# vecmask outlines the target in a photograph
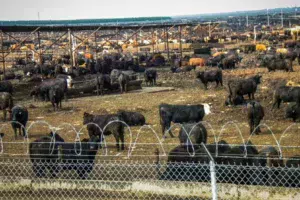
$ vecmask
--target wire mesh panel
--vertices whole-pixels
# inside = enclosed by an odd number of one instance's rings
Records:
[[[202,176],[209,180],[209,173],[199,176],[197,174],[206,167],[199,164],[157,164],[149,162],[135,162],[127,161],[123,162],[115,161],[97,161],[93,164],[92,169],[87,176],[83,177],[81,173],[87,169],[79,165],[83,164],[75,160],[71,163],[65,165],[58,162],[48,163],[39,162],[38,169],[34,167],[31,161],[25,158],[19,159],[11,158],[1,159],[0,167],[1,165],[0,174],[1,179],[0,184],[0,199],[83,199],[148,199],[210,199],[210,182],[204,183],[199,181]],[[38,170],[45,169],[42,174]]]

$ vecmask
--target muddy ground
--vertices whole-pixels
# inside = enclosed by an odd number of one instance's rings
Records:
[[[137,144],[132,153],[135,158],[148,160],[151,155],[154,159],[156,147],[163,151],[158,142],[162,135],[159,123],[158,107],[160,103],[179,104],[190,104],[211,103],[212,114],[205,117],[204,120],[212,126],[212,130],[207,123],[208,135],[208,143],[213,143],[215,139],[214,134],[221,139],[225,140],[231,144],[241,144],[249,139],[249,129],[245,107],[224,107],[224,101],[228,94],[226,84],[229,79],[241,77],[246,77],[257,74],[261,74],[263,76],[261,84],[256,95],[256,99],[261,102],[265,109],[265,117],[261,124],[267,124],[270,129],[266,127],[262,127],[262,134],[251,136],[251,141],[256,145],[276,145],[274,137],[279,141],[282,136],[281,144],[284,156],[300,155],[300,148],[285,148],[282,146],[300,146],[298,124],[292,127],[283,135],[286,129],[293,124],[292,120],[284,119],[286,103],[279,110],[271,111],[272,103],[273,90],[276,84],[282,79],[291,80],[300,84],[300,66],[294,66],[295,72],[289,73],[280,71],[269,73],[265,68],[260,68],[242,69],[223,71],[224,81],[224,87],[215,88],[215,83],[209,85],[209,90],[204,90],[204,86],[195,79],[195,72],[176,74],[169,73],[169,68],[158,68],[158,86],[169,87],[174,87],[175,91],[170,91],[155,93],[142,93],[132,92],[125,94],[115,94],[100,96],[93,96],[78,98],[72,98],[67,102],[63,102],[63,110],[54,112],[50,103],[38,102],[33,102],[28,95],[30,89],[34,86],[23,83],[15,83],[16,91],[14,95],[15,103],[25,105],[29,111],[29,121],[28,126],[35,121],[45,121],[53,127],[61,127],[58,133],[68,141],[74,141],[76,135],[72,127],[66,124],[72,124],[77,131],[83,128],[80,137],[83,138],[87,137],[86,127],[83,127],[83,114],[85,112],[96,114],[100,114],[115,113],[120,109],[140,112],[145,115],[147,123],[153,128],[157,135],[150,129],[143,129],[140,133],[137,140]],[[21,136],[15,141],[13,133],[10,125],[4,126],[1,131],[7,133],[2,142],[10,142],[4,144],[4,153],[21,155],[26,154],[27,148],[27,144],[21,143],[24,141]],[[31,141],[50,132],[48,128],[41,123],[35,123],[29,131],[29,140]],[[109,146],[107,153],[111,156],[119,155],[115,147],[115,141],[112,135],[106,138]],[[168,138],[162,143],[167,154],[171,148],[179,144],[178,138]],[[132,135],[132,141],[136,140],[140,127],[135,127],[131,129]],[[130,133],[127,129],[126,134],[126,150],[128,150],[130,141]],[[123,151],[117,159],[126,159],[127,151]],[[105,151],[102,150],[97,154],[102,155]],[[174,128],[176,135],[178,135],[178,129]]]

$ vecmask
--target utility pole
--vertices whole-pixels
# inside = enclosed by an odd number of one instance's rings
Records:
[[[256,34],[256,29],[257,25],[255,26],[254,27],[254,41],[256,44],[257,32]]]

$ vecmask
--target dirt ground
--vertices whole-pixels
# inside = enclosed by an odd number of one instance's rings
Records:
[[[131,129],[132,135],[132,141],[138,141],[131,155],[136,157],[134,158],[149,159],[145,156],[155,156],[155,150],[159,147],[161,154],[163,151],[158,143],[162,136],[161,128],[159,124],[158,106],[162,103],[177,104],[189,104],[210,103],[212,113],[203,119],[210,124],[212,128],[207,124],[205,125],[208,130],[208,143],[213,143],[215,140],[214,134],[221,140],[225,140],[231,144],[241,144],[247,141],[250,137],[245,106],[235,107],[225,107],[224,102],[228,94],[226,84],[229,79],[240,77],[246,77],[257,74],[261,74],[263,78],[256,94],[256,99],[261,102],[265,109],[265,117],[261,124],[267,124],[269,127],[262,127],[262,134],[251,136],[251,141],[256,145],[271,145],[276,146],[275,137],[278,141],[282,138],[280,145],[284,156],[300,155],[300,148],[288,148],[283,146],[300,146],[298,124],[294,125],[292,121],[284,118],[285,113],[286,103],[278,110],[271,111],[272,103],[273,90],[276,84],[282,79],[291,80],[296,83],[300,83],[300,66],[294,66],[295,72],[289,73],[280,71],[270,73],[263,68],[240,69],[229,71],[223,71],[224,83],[224,87],[215,88],[215,83],[210,84],[208,90],[204,90],[204,86],[195,79],[195,72],[176,74],[172,74],[168,68],[159,68],[158,81],[158,86],[169,87],[174,87],[175,91],[170,91],[155,93],[140,93],[132,92],[125,94],[118,94],[99,96],[94,96],[69,99],[69,102],[63,102],[63,110],[56,112],[52,111],[52,107],[50,103],[38,102],[33,102],[28,95],[32,85],[28,85],[24,83],[16,83],[16,93],[14,94],[15,104],[23,104],[29,109],[29,122],[27,127],[30,126],[31,122],[44,121],[48,123],[53,127],[59,127],[58,133],[69,142],[74,141],[76,136],[72,126],[78,131],[82,128],[80,139],[87,137],[86,127],[83,127],[83,113],[87,112],[95,114],[100,114],[115,113],[120,109],[141,112],[146,118],[147,123],[152,127],[154,131],[145,128],[139,133],[140,127],[135,127]],[[4,153],[9,154],[17,154],[21,155],[26,154],[27,148],[21,136],[15,141],[12,129],[8,123],[3,123],[2,132],[7,133],[3,139],[4,145]],[[46,125],[41,122],[35,123],[29,131],[29,140],[31,141],[50,132]],[[127,151],[122,152],[119,154],[116,150],[113,136],[106,137],[109,147],[107,153],[113,157],[120,155],[117,159],[126,159]],[[179,144],[178,138],[168,138],[162,142],[166,153],[175,146]],[[126,150],[128,150],[130,141],[130,131],[126,130]],[[179,129],[175,127],[174,129],[177,136]],[[106,152],[103,150],[97,154],[101,155]],[[284,136],[283,134],[288,127],[290,127]]]

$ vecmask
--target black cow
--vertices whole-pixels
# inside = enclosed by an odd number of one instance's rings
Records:
[[[7,111],[7,109],[10,113],[14,105],[13,103],[13,99],[11,94],[6,92],[0,92],[0,109],[3,110],[3,115],[4,121],[6,121]]]
[[[156,85],[157,73],[158,72],[154,69],[150,69],[152,68],[148,69],[147,69],[144,74],[144,78],[145,78],[146,85],[152,85],[152,86]]]
[[[136,112],[132,112],[120,110],[117,114],[121,120],[125,122],[128,126],[141,126],[145,125],[145,119],[144,115],[140,114],[142,113]]]
[[[244,97],[240,95],[236,96],[231,102],[230,96],[229,95],[225,101],[225,106],[229,106],[231,105],[236,106],[245,104],[246,102],[244,99]]]
[[[110,90],[111,88],[111,80],[109,75],[104,74],[100,74],[98,75],[97,73],[97,95],[99,95],[99,92],[102,96],[104,93],[104,89],[106,89]]]
[[[41,138],[35,140],[29,144],[29,153],[32,164],[33,171],[37,177],[44,177],[46,174],[46,169],[47,171],[48,169],[51,174],[58,170],[57,166],[55,166],[56,161],[59,159],[59,147],[64,141],[65,140],[58,135],[60,134],[53,134],[53,132],[52,131],[49,135],[41,137]]]
[[[12,120],[11,124],[13,129],[14,129],[15,139],[17,138],[17,129],[19,129],[19,135],[21,135],[21,130],[22,128],[24,138],[26,135],[26,133],[25,129],[28,119],[28,111],[25,107],[21,106],[14,106],[12,109]]]
[[[86,125],[87,123],[87,127],[90,138],[92,135],[97,136],[102,139],[104,134],[105,136],[113,134],[116,140],[116,145],[118,150],[120,150],[120,145],[119,143],[121,139],[121,150],[125,150],[124,141],[124,125],[120,122],[114,122],[112,121],[119,120],[120,120],[118,115],[93,115],[88,113],[84,113],[83,120],[83,124]],[[102,130],[103,131],[99,130],[98,125]],[[97,124],[98,126],[94,125]],[[102,129],[106,128],[105,129],[105,130]]]
[[[72,67],[72,69],[69,69],[67,73],[68,74],[73,76],[71,77],[77,77],[89,74],[90,73],[89,69],[88,69],[81,67]]]
[[[165,138],[165,131],[168,130],[171,137],[175,137],[169,129],[171,125],[171,122],[178,123],[197,123],[203,120],[205,114],[210,114],[209,105],[179,105],[174,105],[162,104],[159,106],[160,124],[161,122],[162,132],[162,133]]]
[[[59,64],[55,66],[55,74],[56,76],[60,74],[65,74],[64,70],[61,64]]]
[[[183,124],[180,130],[179,135],[179,139],[181,144],[184,144],[188,146],[191,145],[199,145],[203,142],[205,145],[207,141],[207,131],[205,127],[200,123],[196,124],[192,123],[193,124]]]
[[[53,132],[49,136],[45,136],[35,141],[30,143],[29,150],[31,160],[34,173],[39,177],[44,177],[46,174],[46,170],[48,170],[52,177],[56,177],[58,173],[62,170],[75,170],[81,179],[85,179],[90,172],[92,171],[96,154],[97,154],[98,148],[99,138],[94,136],[89,139],[83,139],[80,146],[77,141],[77,143],[65,143],[63,139],[57,134],[53,135]]]
[[[223,86],[222,75],[222,71],[220,70],[214,70],[212,71],[197,72],[196,74],[196,78],[197,78],[204,84],[206,91],[207,89],[207,84],[210,82],[216,82],[216,86],[217,88],[220,82],[221,86]]]
[[[281,86],[277,87],[274,93],[274,97],[273,110],[277,104],[277,106],[278,110],[280,107],[280,105],[282,101],[285,102],[296,102],[299,106],[300,104],[300,87],[294,87],[284,86]]]
[[[60,160],[62,166],[60,168],[63,170],[75,170],[79,176],[79,177],[83,179],[87,178],[87,176],[93,169],[95,159],[99,146],[100,148],[99,143],[100,141],[98,137],[94,136],[93,136],[89,139],[83,139],[81,142],[81,146],[79,146],[78,142],[76,143],[62,143],[61,145],[61,149],[59,153],[61,154]],[[52,176],[56,176],[56,174],[52,174]]]
[[[219,68],[224,69],[234,69],[237,62],[238,61],[234,58],[227,57],[225,58],[219,63],[222,63],[218,65]]]
[[[260,128],[258,127],[260,123],[260,122],[264,117],[264,110],[260,103],[255,101],[254,101],[247,104],[248,114],[248,121],[250,128],[250,134],[252,134],[254,130],[255,135],[261,132]]]
[[[268,60],[263,60],[262,65],[266,67],[270,71],[268,72],[279,70],[284,70],[288,72],[292,72],[294,71],[292,65],[292,61],[288,59],[284,59],[276,58],[278,59]]]
[[[55,86],[59,87],[62,89],[63,89],[65,97],[66,99],[68,88],[67,81],[66,79],[62,79],[58,78],[60,79],[55,79],[47,80],[43,81],[40,85],[35,87],[31,90],[30,95],[31,96],[35,97],[38,96],[40,97],[40,100],[44,101],[48,101],[50,100],[49,93],[50,89]]]
[[[13,93],[13,86],[11,82],[9,81],[1,81],[0,84],[0,92],[7,92],[11,94]]]
[[[11,80],[16,79],[17,76],[16,76],[14,72],[10,71],[6,72],[3,78],[3,80]]]
[[[121,93],[129,91],[128,90],[128,85],[130,80],[129,75],[123,73],[122,72],[118,78],[118,80],[120,88]]]
[[[255,76],[247,79],[242,79],[230,80],[228,81],[228,85],[230,96],[229,94],[232,103],[232,99],[236,98],[238,95],[242,96],[248,94],[249,98],[250,99],[254,99],[254,95],[257,89],[258,84],[262,83],[261,82],[260,80],[261,78],[260,74]]]
[[[296,104],[293,104],[289,105],[289,106],[286,111],[286,118],[292,118],[295,123],[297,119],[300,119],[300,106]]]
[[[276,148],[272,146],[267,146],[269,147],[263,148],[261,151],[260,150],[258,155],[256,155],[257,159],[254,160],[254,165],[259,166],[259,165],[261,166],[278,167],[283,166],[283,160],[279,158],[280,156],[280,155]]]
[[[58,87],[60,86],[54,85],[56,86],[52,86],[49,91],[49,97],[50,101],[52,104],[54,111],[59,109],[58,108],[58,107],[62,108],[62,100],[63,100],[65,95],[64,94],[64,88]]]

